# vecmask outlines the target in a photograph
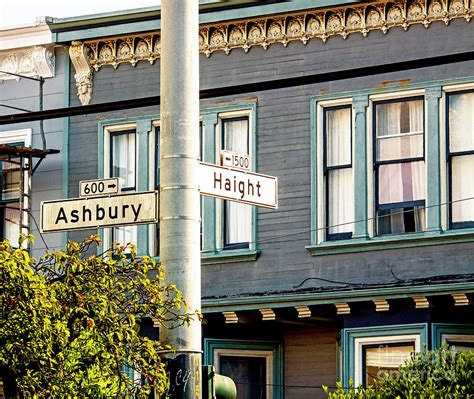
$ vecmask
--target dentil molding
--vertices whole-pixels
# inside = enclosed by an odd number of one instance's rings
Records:
[[[199,51],[209,57],[215,52],[223,52],[228,55],[233,49],[240,49],[247,53],[253,46],[260,46],[266,49],[270,46],[277,43],[286,47],[291,41],[300,41],[305,44],[312,39],[320,39],[324,44],[332,36],[340,36],[346,38],[353,33],[360,33],[365,38],[371,30],[379,30],[386,34],[392,27],[401,27],[406,31],[411,25],[421,24],[428,28],[432,22],[441,21],[447,26],[454,19],[465,19],[468,23],[474,13],[474,0],[396,0],[391,2],[380,1],[363,4],[295,12],[290,14],[269,16],[211,24],[201,25],[199,33]],[[142,61],[147,61],[153,64],[160,56],[161,49],[160,32],[154,32],[72,43],[70,50],[70,56],[76,70],[76,84],[80,101],[84,105],[89,104],[91,98],[93,71],[97,71],[104,66],[116,68],[122,63],[129,63],[133,66]]]

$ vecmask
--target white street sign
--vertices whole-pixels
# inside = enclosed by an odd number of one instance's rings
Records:
[[[102,195],[106,195],[117,194],[119,191],[119,178],[109,178],[107,179],[100,179],[80,181],[79,184],[79,193],[80,197],[92,197]]]
[[[103,227],[112,227],[126,225],[130,225],[152,223],[157,223],[158,219],[158,192],[153,191],[151,192],[144,192],[123,194],[107,197],[82,198],[45,201],[41,203],[41,232],[48,232],[68,230],[89,229]]]
[[[208,196],[254,205],[275,209],[278,207],[277,195],[278,189],[278,182],[276,177],[260,174],[227,168],[211,164],[201,162],[199,174],[200,190],[201,194]]]
[[[244,154],[223,150],[221,153],[221,162],[222,166],[240,169],[250,171],[251,164],[250,161],[250,155]]]

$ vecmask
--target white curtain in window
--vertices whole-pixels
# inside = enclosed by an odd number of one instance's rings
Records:
[[[411,354],[414,350],[414,345],[408,345],[406,346],[386,347],[370,348],[366,349],[366,367],[391,368],[396,368],[405,362],[405,360],[409,359]]]
[[[351,165],[351,108],[342,108],[344,109],[330,110],[326,111],[327,153],[327,167],[345,165]]]
[[[5,208],[4,214],[6,219],[3,221],[3,225],[4,233],[2,239],[8,239],[12,245],[17,246],[20,232],[20,218],[19,203],[8,203],[4,204]]]
[[[329,203],[328,210],[328,230],[329,234],[348,232],[354,232],[354,224],[349,222],[354,222],[354,193],[352,168],[345,168],[328,171],[328,199]]]
[[[474,198],[474,185],[472,182],[472,173],[474,170],[474,155],[452,157],[452,196],[451,198],[453,202],[451,207],[452,213],[452,222],[474,221],[474,199],[468,199],[470,198]]]
[[[377,117],[377,161],[403,159],[423,156],[423,100],[412,101],[392,103],[378,105],[376,109]]]
[[[379,204],[388,204],[420,200],[425,199],[425,170],[423,161],[413,162],[379,165]]]
[[[112,136],[113,144],[112,177],[119,177],[120,179],[122,188],[133,188],[135,185],[135,156],[136,152],[135,147],[135,133],[130,133],[128,134],[120,134]]]
[[[117,227],[113,228],[113,241],[118,242],[122,245],[125,245],[129,243],[136,245],[137,245],[137,226],[125,226],[123,227]]]
[[[242,243],[246,243],[251,241],[251,206],[229,201],[225,201],[225,214],[226,218],[225,223],[225,244]],[[224,149],[244,154],[249,154],[248,141],[248,118],[242,119],[224,121]]]
[[[474,93],[462,93],[464,94],[453,95],[449,96],[449,148],[450,152],[457,152],[474,150]]]

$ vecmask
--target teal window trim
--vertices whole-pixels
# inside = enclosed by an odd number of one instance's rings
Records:
[[[250,240],[248,248],[238,249],[228,249],[224,250],[221,236],[218,231],[224,227],[218,223],[217,212],[219,212],[220,204],[219,200],[212,198],[203,197],[203,212],[202,219],[204,235],[201,256],[201,261],[202,265],[208,265],[255,261],[258,257],[260,253],[257,246],[258,234],[257,223],[258,211],[257,207],[252,207],[251,214],[252,220],[251,224],[252,228]],[[257,152],[257,103],[254,101],[243,103],[234,103],[223,106],[211,108],[206,108],[201,110],[201,117],[203,128],[203,162],[216,163],[218,154],[218,136],[220,132],[216,130],[219,123],[220,115],[225,115],[226,113],[239,112],[250,114],[249,127],[249,134],[251,165],[251,170],[258,171]]]
[[[146,191],[154,188],[154,181],[151,180],[149,162],[154,159],[153,153],[154,149],[150,144],[151,137],[154,137],[154,122],[159,120],[159,115],[116,119],[100,121],[98,125],[98,179],[108,177],[107,169],[110,163],[105,164],[111,153],[109,148],[105,148],[106,135],[109,135],[108,142],[110,147],[110,137],[112,133],[134,129],[136,136],[136,174],[135,191]],[[149,225],[141,225],[137,227],[137,242],[141,244],[137,247],[139,251],[138,255],[144,255],[149,253],[152,233]],[[99,229],[98,232],[102,242],[98,249],[99,252],[106,250],[105,246],[110,246],[111,229]]]
[[[283,343],[276,341],[244,340],[204,338],[204,351],[203,364],[208,365],[214,365],[214,354],[216,350],[223,349],[257,351],[272,351],[273,373],[272,377],[273,391],[273,397],[267,399],[282,399],[284,396],[283,383],[284,385],[284,358]]]
[[[437,348],[441,347],[442,343],[442,339],[443,335],[447,334],[458,335],[474,335],[474,324],[468,324],[446,323],[432,323],[431,328],[431,337],[432,347]]]
[[[342,358],[342,382],[344,386],[349,386],[349,379],[355,380],[356,360],[356,344],[358,339],[371,338],[390,341],[390,338],[407,336],[419,336],[420,350],[428,344],[428,323],[420,323],[418,324],[396,325],[379,326],[342,329],[342,347],[343,351]]]
[[[217,242],[218,230],[222,226],[217,226],[216,214],[217,210],[216,202],[220,201],[213,198],[203,197],[202,207],[203,239],[203,248],[201,254],[201,265],[207,265],[255,261],[260,253],[257,244],[257,223],[258,211],[257,207],[253,207],[251,212],[252,222],[251,241],[248,248],[242,249],[223,250],[221,244]],[[137,190],[155,189],[154,187],[144,188],[148,184],[154,184],[149,173],[149,167],[144,163],[154,161],[153,151],[147,143],[151,140],[150,135],[154,135],[154,125],[160,121],[160,114],[152,114],[143,116],[105,120],[98,122],[98,178],[105,178],[104,162],[105,152],[104,143],[105,135],[108,129],[119,129],[123,125],[125,130],[130,125],[134,125],[137,133]],[[202,155],[205,162],[217,163],[217,127],[219,119],[219,115],[232,112],[246,112],[250,115],[249,132],[251,163],[251,170],[258,171],[257,152],[257,100],[243,103],[233,103],[216,107],[209,107],[201,110],[202,135],[203,143]],[[142,243],[139,247],[144,254],[148,252],[153,234],[148,225],[138,227],[138,242]],[[104,229],[99,229],[99,234],[103,242],[105,237]],[[106,249],[100,246],[98,250],[102,252]]]
[[[310,105],[311,131],[311,244],[305,247],[312,256],[364,252],[368,251],[469,242],[474,241],[474,228],[456,229],[443,229],[443,219],[448,215],[442,215],[440,205],[444,202],[442,195],[442,172],[444,159],[441,153],[442,144],[441,103],[444,93],[444,87],[474,82],[474,75],[457,79],[439,80],[406,85],[399,82],[394,82],[386,87],[326,94],[311,97]],[[398,97],[399,93],[409,92],[415,90],[424,90],[425,106],[425,165],[427,173],[426,190],[426,230],[421,232],[373,237],[369,230],[369,224],[373,219],[370,203],[373,199],[368,198],[368,178],[367,159],[368,155],[367,136],[367,121],[370,96],[385,94]],[[336,241],[322,240],[319,231],[327,226],[321,226],[321,213],[318,207],[324,207],[324,201],[318,192],[318,186],[321,175],[319,168],[318,144],[322,126],[318,126],[318,103],[344,100],[351,101],[353,108],[353,132],[355,153],[354,158],[354,207],[355,231],[351,239]]]

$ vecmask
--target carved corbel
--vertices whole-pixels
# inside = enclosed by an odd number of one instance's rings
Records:
[[[88,48],[85,43],[77,41],[73,41],[69,50],[70,58],[74,66],[76,72],[74,76],[76,82],[76,86],[79,99],[82,105],[87,105],[90,103],[93,89],[92,83],[93,75],[88,53]]]

